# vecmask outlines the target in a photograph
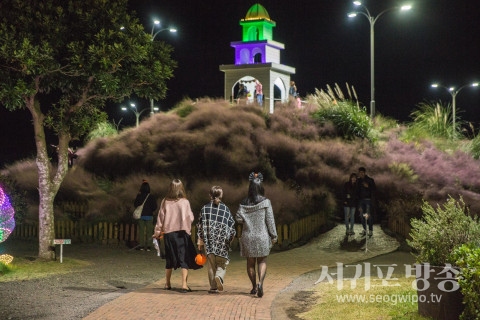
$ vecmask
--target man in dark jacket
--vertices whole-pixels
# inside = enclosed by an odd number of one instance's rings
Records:
[[[363,166],[358,169],[358,177],[357,184],[358,188],[359,208],[360,215],[363,228],[361,235],[366,235],[367,231],[367,224],[369,230],[367,235],[372,236],[373,234],[373,214],[372,206],[374,202],[376,187],[374,179],[366,175],[366,170]]]

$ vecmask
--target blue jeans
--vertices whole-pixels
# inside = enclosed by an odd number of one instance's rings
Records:
[[[260,105],[264,104],[263,103],[263,94],[257,94],[257,103]]]
[[[359,203],[359,208],[361,220],[362,225],[364,230],[366,230],[368,225],[369,232],[373,230],[373,216],[371,210],[371,200],[369,199],[361,199]],[[364,214],[368,214],[368,218],[365,217]]]
[[[345,226],[346,226],[347,231],[349,230],[353,230],[355,219],[355,214],[356,208],[354,207],[344,207]]]

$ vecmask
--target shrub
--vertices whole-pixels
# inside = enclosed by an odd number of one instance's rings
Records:
[[[87,135],[86,141],[90,141],[95,139],[97,138],[113,136],[118,134],[118,130],[114,124],[106,121],[97,124],[95,128]]]
[[[369,117],[366,112],[365,108],[361,108],[359,104],[353,100],[352,91],[356,100],[357,98],[354,87],[350,88],[347,83],[347,88],[349,96],[347,100],[337,83],[333,89],[328,85],[326,91],[316,89],[316,93],[308,98],[310,103],[318,105],[318,110],[313,113],[312,117],[321,123],[332,122],[338,131],[338,135],[350,140],[359,137],[374,142],[372,131],[373,125]]]
[[[480,159],[480,136],[478,133],[473,139],[469,141],[468,148],[469,153],[471,154],[474,159]]]
[[[8,265],[0,261],[0,276],[2,276],[6,274],[11,272],[12,270],[12,268]]]
[[[329,132],[328,128],[318,126],[316,121],[311,116],[310,111],[303,109],[293,108],[282,104],[275,105],[275,113],[270,115],[269,116],[269,128],[272,132],[284,134],[296,139],[304,141],[307,140],[318,141],[321,136],[335,136],[334,131]]]
[[[369,118],[364,109],[362,109],[350,102],[338,102],[329,108],[320,109],[312,115],[314,118],[321,122],[331,121],[335,126],[339,135],[349,140],[353,139],[357,137],[370,140],[371,136],[370,135],[371,126]]]
[[[389,131],[392,129],[398,129],[400,128],[399,124],[397,120],[389,117],[386,117],[381,114],[377,113],[375,116],[374,121],[374,129],[381,133]]]
[[[410,182],[414,182],[418,180],[418,175],[416,175],[414,171],[410,166],[408,163],[404,163],[394,162],[389,165],[389,169],[392,170],[390,171],[399,177],[402,177],[406,179]]]
[[[393,194],[393,192],[387,196],[382,198],[386,200],[379,201],[379,208],[384,211],[388,213],[388,217],[399,219],[401,220],[408,221],[412,218],[417,218],[422,216],[421,206],[422,202],[422,197],[421,193],[409,189],[407,190],[396,190]]]
[[[177,104],[175,107],[171,112],[173,112],[177,114],[179,116],[183,118],[188,116],[188,115],[194,111],[195,107],[195,102],[187,98]]]
[[[477,213],[480,206],[478,199],[478,195],[475,195],[471,192],[478,193],[480,189],[479,176],[479,168],[478,161],[471,158],[471,156],[461,151],[457,151],[450,154],[443,152],[427,141],[415,143],[404,143],[392,137],[385,146],[385,154],[380,157],[374,164],[377,168],[380,167],[390,166],[395,163],[403,163],[411,169],[412,178],[418,176],[415,182],[405,179],[392,179],[394,183],[398,183],[401,190],[408,190],[415,189],[423,193],[423,198],[429,201],[438,201],[442,202],[446,199],[448,194],[457,194],[461,195],[470,207],[471,212]],[[389,169],[390,173],[394,172],[397,177],[408,177],[407,172],[402,170],[402,173]]]
[[[452,118],[453,116],[451,104],[444,105],[440,100],[439,102],[422,102],[417,105],[418,109],[413,111],[411,115],[413,122],[410,127],[410,134],[419,138],[437,137],[438,138],[458,138],[459,134],[459,129],[462,125],[462,122],[457,120],[455,123],[455,130],[452,129]]]
[[[443,206],[437,205],[436,209],[431,206],[428,202],[424,201],[422,207],[423,215],[422,219],[411,219],[412,228],[410,233],[411,239],[406,242],[417,251],[415,254],[417,262],[422,263],[429,263],[436,266],[441,266],[447,263],[454,264],[455,260],[452,255],[452,251],[456,248],[464,244],[474,241],[480,241],[480,229],[478,217],[473,218],[469,215],[469,211],[461,196],[458,201],[450,196],[447,201]]]
[[[462,293],[464,297],[463,302],[465,308],[460,318],[461,320],[474,319],[480,319],[480,242],[478,243],[473,243],[465,244],[455,249],[453,256],[455,260],[455,264],[460,268],[460,273],[458,281]]]

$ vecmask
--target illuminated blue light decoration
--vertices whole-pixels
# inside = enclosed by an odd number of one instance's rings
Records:
[[[14,213],[14,209],[11,205],[8,196],[0,185],[0,243],[6,240],[11,233],[15,227]]]

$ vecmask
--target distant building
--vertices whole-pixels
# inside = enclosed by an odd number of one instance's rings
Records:
[[[242,41],[231,42],[231,46],[235,49],[235,65],[220,65],[220,70],[225,73],[224,88],[224,93],[225,99],[235,99],[238,91],[239,84],[243,83],[249,92],[247,103],[255,103],[255,84],[254,79],[258,79],[263,85],[264,104],[268,109],[270,113],[274,112],[275,101],[287,101],[290,81],[290,76],[295,73],[295,68],[280,64],[280,50],[284,50],[284,44],[277,42],[273,40],[273,29],[276,25],[275,21],[271,20],[269,15],[265,8],[259,4],[255,4],[248,11],[245,18],[240,20],[240,24],[243,29],[243,34]]]

